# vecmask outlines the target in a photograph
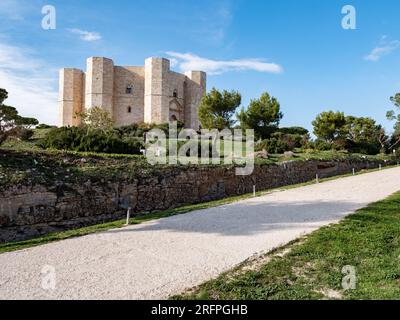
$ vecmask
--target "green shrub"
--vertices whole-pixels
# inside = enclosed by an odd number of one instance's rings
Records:
[[[143,148],[143,144],[140,139],[129,137],[122,137],[115,131],[104,132],[104,131],[95,129],[90,130],[80,127],[63,127],[51,129],[44,139],[40,143],[41,146],[47,149],[53,149],[73,151],[84,152],[109,153],[122,154],[141,154],[140,150]]]
[[[23,141],[29,141],[32,137],[34,133],[34,131],[33,130],[21,127],[17,127],[15,130],[15,137]]]
[[[119,136],[124,137],[128,137],[126,136],[133,137],[137,137],[141,135],[137,135],[139,126],[138,124],[131,124],[133,125],[123,126],[115,129],[115,130]]]
[[[326,151],[331,150],[333,149],[332,144],[329,143],[323,140],[317,139],[309,144],[309,148],[314,149],[320,151]]]
[[[281,154],[287,151],[291,151],[288,144],[285,142],[275,137],[270,137],[272,138],[263,140],[257,144],[256,143],[255,150],[256,151],[260,151],[264,150],[272,154]]]
[[[153,129],[157,129],[161,130],[165,133],[167,138],[169,137],[169,128],[170,124],[168,123],[164,123],[162,124],[155,124],[151,125],[150,130]],[[178,132],[184,128],[184,123],[179,121],[177,123],[177,128]]]
[[[281,141],[282,143],[287,145],[289,150],[285,150],[288,151],[292,151],[296,148],[301,148],[307,145],[309,139],[308,138],[308,134],[302,135],[304,134],[286,134],[281,132],[277,132],[271,135],[271,137]]]
[[[151,124],[141,123],[139,124],[134,124],[126,126],[121,127],[114,129],[121,137],[138,137],[143,138],[145,134],[146,133],[153,129],[159,129],[163,131],[166,135],[167,138],[169,134],[169,123],[157,124]],[[178,131],[182,129],[184,126],[183,122],[178,121],[177,128],[178,126]]]
[[[369,155],[376,155],[380,153],[381,151],[381,146],[377,143],[372,143],[365,141],[366,142],[361,142],[350,144],[348,145],[347,150],[352,153],[359,153]]]
[[[327,141],[317,139],[313,142],[309,143],[307,147],[319,151],[325,151],[336,150],[334,151],[346,150],[351,153],[357,153],[369,155],[375,155],[380,153],[380,145],[372,143],[366,142],[361,142],[355,143],[349,140],[345,139],[339,139],[331,143],[325,142]]]
[[[309,142],[309,138],[308,134],[297,134],[299,133],[293,134],[280,132],[276,132],[271,135],[271,138],[263,140],[255,146],[255,150],[258,151],[266,150],[268,153],[281,154],[287,151],[293,151],[299,148],[305,148]]]

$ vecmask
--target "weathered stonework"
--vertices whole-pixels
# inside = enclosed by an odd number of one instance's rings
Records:
[[[199,71],[192,71],[182,74],[171,71],[169,60],[162,58],[147,58],[144,67],[115,66],[111,59],[100,57],[92,57],[87,60],[87,70],[85,74],[82,70],[65,68],[60,71],[60,92],[59,96],[60,124],[64,126],[71,126],[78,125],[80,121],[76,114],[94,107],[100,107],[109,112],[112,116],[116,126],[121,126],[144,122],[160,124],[178,120],[184,122],[186,127],[195,129],[199,129],[198,110],[201,98],[206,91],[206,73]]]
[[[235,176],[235,168],[220,166],[166,167],[145,177],[139,177],[129,181],[104,181],[77,183],[58,182],[53,185],[14,186],[0,190],[0,242],[21,240],[59,231],[120,219],[126,214],[124,208],[131,207],[134,213],[145,214],[151,212],[169,209],[189,204],[199,203],[252,192],[254,184],[258,190],[262,190],[305,182],[315,179],[316,174],[323,178],[352,172],[353,167],[358,171],[364,169],[375,168],[379,166],[380,162],[356,161],[297,161],[280,164],[257,165],[252,176]]]
[[[80,120],[74,115],[81,112],[84,104],[84,98],[82,94],[84,88],[85,78],[85,74],[81,70],[75,69],[62,69],[60,72],[60,81],[59,85],[60,89],[59,95],[59,99],[62,106],[59,111],[60,113],[59,115],[61,123],[65,126],[72,126],[79,125]]]

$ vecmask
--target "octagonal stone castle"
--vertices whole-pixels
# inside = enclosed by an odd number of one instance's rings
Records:
[[[92,57],[87,59],[87,72],[73,68],[65,68],[60,71],[59,103],[60,109],[60,122],[62,126],[75,126],[80,124],[80,119],[76,115],[93,107],[100,107],[110,113],[116,126],[123,126],[135,123],[166,123],[177,120],[184,122],[187,128],[199,129],[198,108],[202,97],[206,91],[206,73],[199,71],[190,71],[183,74],[177,73],[170,70],[170,60],[163,58],[149,58],[145,60],[145,66],[115,66],[113,60],[103,57]]]

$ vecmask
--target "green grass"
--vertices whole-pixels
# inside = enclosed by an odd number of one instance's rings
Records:
[[[236,268],[179,296],[171,297],[175,299],[213,299],[217,300],[228,299],[240,300],[245,299],[257,300],[316,299],[400,299],[400,192],[387,199],[368,206],[347,217],[338,224],[325,227],[316,231],[308,236],[293,242],[263,257],[257,262],[247,262]],[[357,281],[355,290],[343,290],[342,285],[342,268],[347,265],[355,267]]]
[[[127,220],[117,220],[119,221],[114,221],[76,229],[54,233],[47,235],[23,241],[15,242],[0,243],[0,253],[15,251],[48,243],[95,233],[123,227],[126,221]],[[200,210],[223,205],[232,203],[254,197],[253,193],[251,193],[202,203],[189,205],[160,212],[153,213],[135,217],[130,219],[130,224],[134,225],[149,221],[186,213],[196,210]],[[259,197],[275,191],[283,190],[287,190],[304,186],[314,184],[316,180],[267,190],[257,191],[255,197]],[[323,179],[320,180],[320,183],[346,177],[353,175],[351,173],[347,174]],[[372,169],[368,170],[363,170],[356,173],[358,175],[379,170],[380,169]],[[394,166],[387,166],[383,170],[391,168]]]
[[[9,149],[13,150],[24,151],[28,150],[39,151],[43,149],[41,148],[37,145],[39,141],[45,137],[46,135],[51,129],[33,129],[34,134],[33,134],[32,138],[28,141],[23,141],[16,139],[9,139],[4,142],[1,147],[5,149]]]

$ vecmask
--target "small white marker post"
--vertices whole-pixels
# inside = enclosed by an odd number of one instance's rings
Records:
[[[383,165],[379,164],[379,170],[382,170],[382,166]]]
[[[319,176],[320,175],[316,174],[316,183],[319,183]]]
[[[354,177],[355,174],[355,169],[354,168],[352,169],[353,175]]]
[[[257,186],[253,185],[253,196],[256,197],[256,187]]]
[[[129,226],[130,224],[130,216],[131,208],[128,208],[127,213],[126,222],[125,226]]]

